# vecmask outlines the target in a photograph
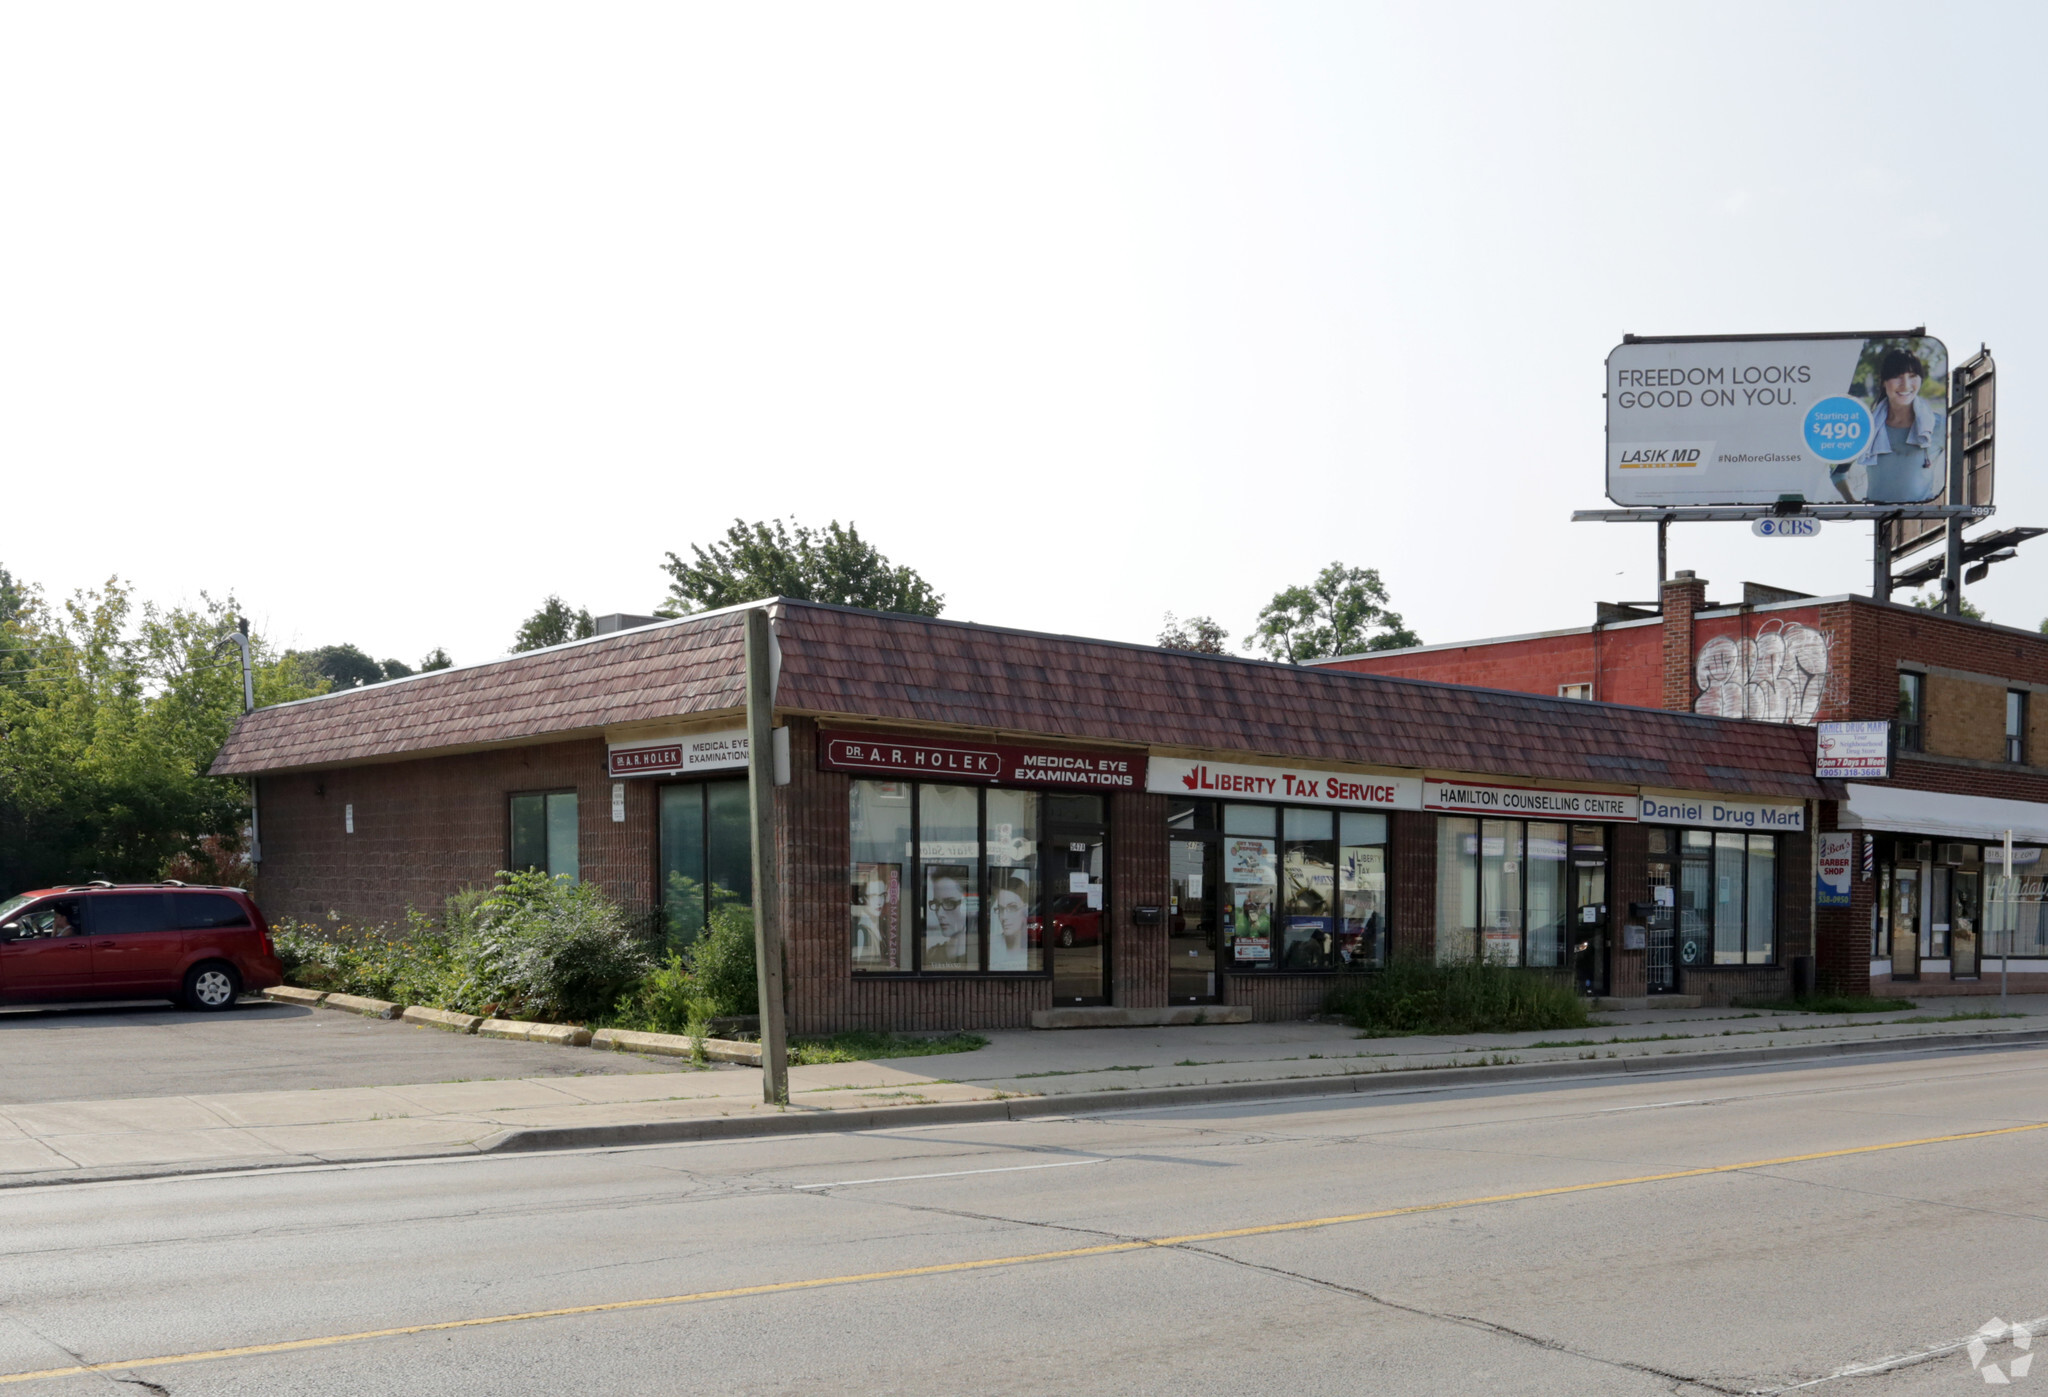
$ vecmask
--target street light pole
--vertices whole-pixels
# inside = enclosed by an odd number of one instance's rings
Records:
[[[772,637],[767,609],[757,607],[744,612],[746,709],[749,743],[749,785],[752,822],[753,886],[761,1054],[764,1102],[784,1106],[788,1099],[787,1054],[783,975],[782,899],[775,845],[775,771],[773,729]]]
[[[2003,849],[2006,913],[2005,941],[2001,958],[2001,976],[2000,980],[2001,1010],[2006,1009],[2007,983],[2007,973],[2012,945],[2016,931],[2016,905],[2014,897],[2013,862],[2013,832],[2008,828],[2004,833]]]

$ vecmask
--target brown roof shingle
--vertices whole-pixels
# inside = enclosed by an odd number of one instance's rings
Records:
[[[1232,750],[1295,759],[1338,760],[1415,769],[1819,798],[1832,792],[1813,776],[1814,734],[1809,729],[1182,652],[798,602],[772,605],[782,659],[777,704],[787,710],[900,722],[1003,729],[1080,740]],[[743,704],[740,614],[728,611],[256,712],[240,721],[212,770],[225,775],[354,762],[593,730],[612,724],[733,709]]]

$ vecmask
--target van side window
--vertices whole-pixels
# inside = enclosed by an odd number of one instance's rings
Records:
[[[160,893],[106,893],[84,899],[88,918],[87,933],[93,935],[127,934],[173,930],[168,895]]]
[[[181,892],[170,894],[174,910],[174,924],[178,929],[197,930],[242,926],[248,924],[248,917],[240,903],[228,896],[212,893]]]

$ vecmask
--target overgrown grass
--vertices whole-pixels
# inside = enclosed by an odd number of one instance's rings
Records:
[[[1366,1037],[1441,1033],[1498,1032],[1590,1028],[1586,1004],[1567,981],[1542,974],[1473,962],[1447,965],[1409,958],[1392,962],[1386,969],[1350,979],[1330,994],[1325,1009],[1354,1023]]]
[[[1893,1012],[1917,1007],[1913,1001],[1902,998],[1842,995],[1813,995],[1804,997],[1766,1000],[1740,999],[1730,1001],[1733,1007],[1779,1012],[1834,1014],[1851,1014]]]
[[[1958,1011],[1943,1015],[1914,1015],[1893,1022],[1915,1024],[2028,1017],[2024,1014],[2016,1011]]]
[[[792,1039],[789,1046],[789,1062],[793,1065],[809,1065],[968,1052],[985,1047],[989,1040],[977,1034],[961,1032],[933,1038],[869,1032],[846,1032],[827,1037]]]

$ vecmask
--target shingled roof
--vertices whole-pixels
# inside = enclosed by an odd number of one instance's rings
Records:
[[[781,656],[777,706],[785,711],[896,722],[987,728],[1085,741],[1235,751],[1289,759],[1335,760],[1423,770],[1808,798],[1834,794],[1813,776],[1814,736],[1811,729],[1184,652],[801,602],[771,602]],[[258,711],[241,719],[213,767],[215,774],[244,774],[355,763],[600,731],[604,726],[735,709],[743,705],[742,625],[737,608]]]

